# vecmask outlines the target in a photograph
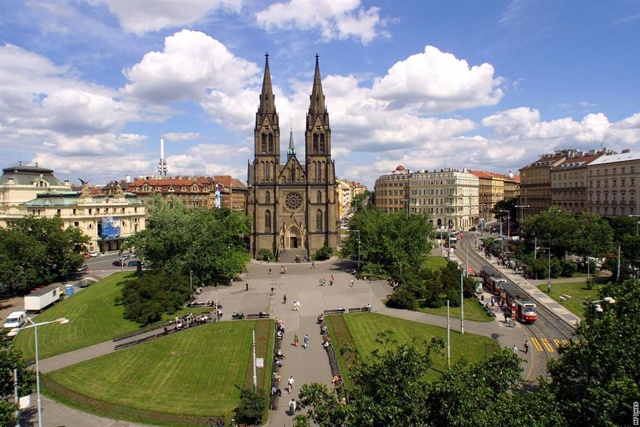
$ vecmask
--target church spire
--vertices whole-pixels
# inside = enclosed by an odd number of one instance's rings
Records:
[[[319,56],[320,55],[316,54],[316,59],[314,80],[313,84],[312,93],[310,97],[310,103],[309,114],[322,114],[326,113],[325,100],[323,91],[319,65]]]
[[[292,125],[291,126],[290,131],[290,135],[289,146],[287,152],[287,161],[292,157],[296,157],[294,142],[293,136]]]
[[[265,55],[265,68],[263,80],[262,90],[260,96],[260,104],[259,108],[258,113],[267,114],[271,114],[275,113],[275,98],[273,92],[270,73],[269,62],[269,55],[267,52]]]

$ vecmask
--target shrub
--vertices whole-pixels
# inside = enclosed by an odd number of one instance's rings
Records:
[[[387,301],[386,305],[391,308],[396,308],[410,310],[415,310],[417,305],[417,301],[414,295],[409,291],[405,289],[401,288],[396,290]]]
[[[234,410],[236,419],[240,423],[245,423],[253,425],[262,425],[267,404],[267,400],[264,391],[255,392],[249,389],[242,389],[240,397],[240,405]]]
[[[258,253],[257,260],[260,260],[269,262],[273,261],[274,257],[273,253],[270,250],[262,248],[264,249],[259,249]]]
[[[321,261],[329,259],[333,253],[333,249],[327,246],[324,246],[318,250],[313,256],[313,260],[317,261]]]

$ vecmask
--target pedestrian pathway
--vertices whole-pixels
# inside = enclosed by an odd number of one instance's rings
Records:
[[[295,383],[291,396],[285,391],[276,410],[269,411],[269,426],[290,427],[294,424],[292,418],[288,413],[290,396],[297,398],[300,388],[304,383],[317,382],[332,387],[332,376],[327,355],[323,347],[317,316],[327,309],[362,307],[370,303],[374,312],[447,328],[447,317],[387,308],[381,301],[392,291],[386,280],[372,281],[356,280],[352,286],[351,265],[337,260],[324,262],[317,262],[314,269],[310,263],[295,263],[287,265],[287,274],[280,274],[280,265],[257,262],[252,262],[242,282],[236,283],[231,287],[205,288],[201,296],[202,300],[214,300],[222,302],[224,314],[222,320],[230,320],[232,311],[242,311],[246,313],[269,312],[272,319],[281,318],[286,329],[282,347],[285,358],[280,372],[284,380],[293,375]],[[70,426],[80,425],[87,426],[132,427],[140,425],[123,421],[112,421],[102,424],[91,417],[44,398],[45,415],[45,427]],[[518,324],[507,324],[499,318],[491,322],[475,322],[464,320],[465,332],[492,337],[498,341],[502,347],[522,346],[525,339],[522,326]],[[115,351],[113,342],[106,342],[58,356],[40,361],[41,371],[46,372],[59,369]],[[301,342],[306,333],[310,336],[309,348],[296,347],[292,345],[294,334]],[[524,378],[528,377],[532,371],[533,363],[524,363]],[[458,331],[460,324],[452,319],[451,324],[452,335]],[[531,352],[526,354],[522,351],[518,354],[526,360],[531,360]],[[300,301],[300,310],[293,310],[294,301]],[[335,278],[333,286],[328,285],[331,274]],[[319,286],[322,278],[326,278],[326,286]],[[547,304],[546,299],[540,298],[540,304]],[[284,294],[288,302],[283,303]]]

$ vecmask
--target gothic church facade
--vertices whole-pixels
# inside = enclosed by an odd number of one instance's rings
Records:
[[[254,158],[248,169],[248,182],[250,186],[247,205],[247,214],[253,218],[252,233],[250,240],[251,255],[256,259],[260,249],[267,249],[276,255],[282,250],[296,250],[310,257],[325,245],[336,250],[338,243],[338,207],[334,161],[331,157],[331,130],[321,82],[318,56],[316,55],[315,72],[309,108],[306,117],[304,162],[299,161],[296,153],[291,130],[285,163],[281,165],[280,144],[280,128],[271,81],[268,55],[266,55],[264,77],[254,132]]]

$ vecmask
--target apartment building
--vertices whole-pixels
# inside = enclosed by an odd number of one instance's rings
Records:
[[[552,154],[544,154],[536,161],[520,169],[520,199],[519,204],[529,206],[526,210],[525,216],[538,214],[547,210],[552,205],[551,196],[551,170],[566,160],[570,150],[559,150]]]
[[[376,181],[374,185],[375,203],[376,208],[387,213],[403,213],[408,214],[409,199],[408,190],[408,185],[411,174],[410,170],[404,168],[401,164],[395,170],[388,174],[380,176]]]
[[[409,174],[408,183],[409,202],[408,209],[410,214],[421,213],[428,214],[436,228],[467,229],[478,224],[479,220],[479,177],[466,170],[460,171],[452,169],[442,169],[438,171],[420,171]]]
[[[559,206],[564,210],[571,211],[575,213],[587,211],[588,165],[604,154],[605,150],[592,150],[586,153],[572,150],[568,152],[566,159],[550,170],[551,192],[551,205]]]
[[[640,153],[633,153],[625,149],[621,154],[606,153],[591,162],[587,167],[588,180],[587,185],[587,197],[586,210],[601,216],[612,218],[628,215],[640,215]]]

